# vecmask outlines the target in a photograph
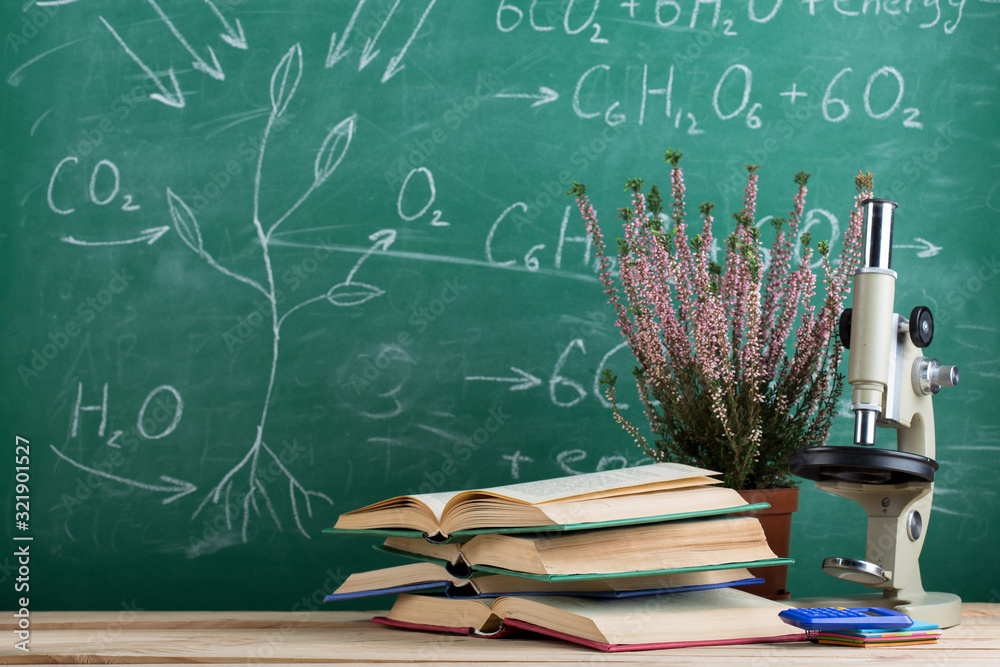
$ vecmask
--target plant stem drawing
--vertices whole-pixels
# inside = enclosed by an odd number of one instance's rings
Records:
[[[266,147],[275,124],[281,120],[299,85],[302,71],[301,45],[295,44],[282,58],[272,75],[270,83],[270,110],[260,145],[253,185],[253,223],[262,251],[266,283],[223,267],[204,246],[200,225],[190,207],[168,187],[166,193],[171,219],[178,234],[187,246],[218,271],[251,287],[265,297],[270,304],[272,360],[263,403],[253,442],[242,459],[224,475],[199,504],[192,517],[196,517],[210,503],[224,505],[227,527],[232,530],[230,504],[235,484],[243,484],[241,538],[246,542],[251,509],[260,517],[262,504],[278,528],[284,527],[272,501],[272,495],[258,473],[262,465],[261,458],[269,467],[275,466],[285,478],[295,526],[304,536],[309,537],[301,521],[300,506],[304,505],[306,513],[311,517],[313,500],[318,498],[332,505],[333,501],[323,493],[305,488],[265,441],[265,429],[275,384],[280,348],[280,330],[287,317],[307,305],[324,300],[339,307],[358,305],[383,294],[380,288],[354,281],[354,276],[364,261],[374,252],[386,250],[395,241],[396,231],[389,229],[378,231],[369,237],[374,243],[353,267],[344,281],[335,285],[326,293],[294,305],[282,314],[279,310],[277,289],[269,250],[272,235],[333,173],[343,161],[352,140],[356,123],[356,115],[348,116],[333,127],[323,141],[316,155],[312,181],[300,197],[272,222],[265,222],[261,213],[260,196]]]

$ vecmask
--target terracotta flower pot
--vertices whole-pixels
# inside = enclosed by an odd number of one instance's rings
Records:
[[[799,488],[742,490],[738,492],[750,504],[765,502],[770,503],[770,508],[744,513],[759,519],[770,547],[777,556],[784,558],[789,556],[792,513],[798,509]],[[764,583],[746,587],[746,591],[775,600],[789,599],[791,595],[786,589],[788,566],[771,566],[750,569],[751,575],[765,579]]]

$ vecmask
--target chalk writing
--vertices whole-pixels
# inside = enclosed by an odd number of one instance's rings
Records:
[[[382,289],[365,283],[353,282],[354,277],[365,261],[375,252],[388,250],[395,240],[396,234],[395,230],[388,229],[377,232],[369,236],[369,240],[375,243],[360,257],[352,268],[343,282],[337,284],[330,288],[326,295],[305,301],[290,309],[278,322],[279,327],[284,318],[296,310],[314,301],[324,298],[336,306],[352,306],[361,304],[385,293]]]
[[[304,488],[263,439],[278,367],[280,330],[288,315],[310,304],[325,300],[334,305],[346,306],[357,305],[380,295],[382,291],[365,283],[352,284],[354,275],[371,252],[391,244],[395,237],[393,230],[375,233],[371,238],[376,243],[354,266],[344,282],[333,286],[327,293],[300,302],[279,316],[278,294],[269,248],[272,235],[341,164],[353,139],[356,117],[352,114],[335,125],[323,140],[315,157],[311,182],[295,202],[266,227],[262,219],[260,199],[264,158],[272,128],[284,116],[299,86],[303,65],[301,46],[295,43],[284,55],[272,74],[270,84],[270,112],[260,144],[253,187],[253,225],[262,250],[267,281],[266,287],[252,278],[223,267],[204,248],[198,221],[191,210],[177,195],[167,190],[168,202],[175,227],[185,244],[222,273],[253,287],[270,302],[272,353],[269,376],[261,413],[253,442],[244,458],[222,478],[197,507],[192,518],[196,518],[208,502],[218,504],[224,497],[227,504],[236,475],[245,471],[247,491],[243,497],[241,537],[246,542],[251,504],[256,510],[258,497],[263,501],[276,525],[281,528],[282,524],[273,506],[266,486],[258,476],[258,462],[262,454],[281,471],[287,481],[293,519],[296,527],[303,536],[310,537],[302,523],[299,508],[300,497],[308,516],[312,516],[312,498],[318,498],[332,504],[332,500],[325,494]]]
[[[167,74],[170,84],[169,88],[153,70],[133,51],[119,34],[103,16],[98,16],[99,20],[103,23],[127,54],[142,70],[154,84],[159,92],[150,94],[149,97],[172,107],[181,108],[185,107],[185,100],[175,73],[172,67],[167,70]]]
[[[264,156],[273,129],[283,118],[299,86],[303,67],[301,47],[296,44],[284,54],[271,76],[269,115],[260,142],[254,179],[252,223],[263,252],[266,284],[225,266],[206,249],[198,216],[184,200],[170,188],[166,187],[166,201],[173,227],[183,243],[216,270],[252,288],[264,296],[269,305],[266,311],[271,320],[272,354],[267,387],[255,437],[246,455],[221,479],[196,508],[192,517],[196,518],[208,502],[228,504],[236,476],[244,471],[248,490],[242,495],[243,515],[241,538],[246,541],[251,505],[256,510],[260,499],[280,529],[281,521],[271,501],[270,492],[258,473],[258,459],[267,457],[286,479],[294,523],[301,534],[310,537],[302,523],[299,506],[303,504],[307,514],[312,517],[312,502],[315,497],[332,504],[332,500],[321,492],[305,489],[264,440],[264,435],[278,367],[280,330],[288,316],[308,305],[322,301],[341,307],[357,306],[385,293],[381,288],[354,279],[364,263],[373,253],[388,250],[397,236],[393,229],[384,229],[369,236],[373,244],[362,254],[342,282],[335,284],[326,292],[299,302],[281,313],[279,306],[285,298],[277,289],[269,248],[272,235],[339,167],[348,151],[354,135],[357,116],[350,115],[334,125],[321,143],[315,157],[311,181],[296,201],[269,224],[264,223],[260,203]],[[149,394],[139,410],[136,426],[138,435],[150,441],[165,438],[177,428],[184,407],[179,391],[168,385],[160,385]],[[92,202],[102,207],[118,196],[120,180],[118,167],[111,160],[102,160],[93,168],[88,191]],[[165,426],[156,431],[147,426],[145,415],[154,397],[164,392],[174,397],[175,412]],[[207,48],[214,65],[209,66],[194,50],[154,1],[148,0],[174,35],[196,58],[195,67],[215,78],[223,78],[213,51]],[[97,436],[104,437],[107,424],[108,385],[104,384],[102,404],[82,405],[82,382],[78,391],[71,432],[77,436],[80,412],[99,411],[103,414]],[[76,245],[121,245],[145,242],[151,245],[170,228],[159,227],[145,230],[135,238],[110,241],[82,241],[70,236],[62,237],[64,242]],[[75,209],[57,206],[52,193],[63,168],[80,162],[74,155],[58,162],[49,181],[47,200],[50,210],[61,215],[71,215]],[[241,26],[232,29],[212,2],[209,6],[225,24],[230,43],[237,48],[246,48]],[[153,491],[175,490],[171,487],[144,484],[105,473],[110,479]],[[105,25],[134,60],[155,80],[154,75],[128,47],[106,20]],[[108,442],[109,446],[120,449],[123,430],[115,430]],[[184,106],[178,90],[178,97],[160,96],[160,100],[174,106]],[[105,172],[111,176],[110,186],[99,193],[98,180]],[[164,502],[171,502],[195,490],[187,486]],[[130,198],[126,198],[125,210],[134,210]],[[85,468],[58,452],[62,458],[81,468]],[[173,70],[169,70],[169,76],[177,87]],[[385,395],[394,399],[394,390]]]
[[[358,69],[363,70],[373,59],[377,57],[380,51],[374,47],[380,37],[388,24],[393,14],[402,0],[395,0],[378,29],[374,36],[368,38],[360,57]]]
[[[644,25],[678,31],[717,31],[727,37],[738,37],[737,22],[748,25],[769,23],[780,15],[795,13],[797,18],[806,20],[810,17],[837,15],[855,20],[891,20],[895,26],[917,21],[920,29],[929,29],[940,25],[945,35],[953,34],[961,22],[967,0],[927,0],[920,2],[901,0],[832,0],[806,0],[788,4],[781,0],[749,0],[746,4],[727,0],[659,0],[647,2],[627,0],[601,5],[600,0],[571,0],[559,9],[549,6],[542,10],[536,0],[499,0],[495,23],[498,32],[507,34],[528,29],[537,33],[575,35],[582,34],[590,43],[607,44],[609,39],[601,36],[601,14],[609,21],[620,21],[623,9],[631,20],[637,20]],[[943,7],[954,12],[954,17],[945,19]],[[744,4],[746,8],[744,17],[733,12],[741,10]]]
[[[30,388],[47,394],[76,443],[54,449],[59,464],[169,504],[190,524],[220,522],[233,532],[216,545],[191,547],[192,556],[254,538],[253,523],[308,537],[316,531],[306,518],[365,491],[424,474],[436,454],[467,464],[476,450],[464,448],[468,405],[508,398],[535,411],[490,444],[494,460],[476,461],[475,476],[574,474],[635,464],[631,453],[561,448],[542,454],[528,423],[561,418],[611,423],[599,377],[606,367],[623,371],[635,364],[600,294],[591,244],[566,193],[572,182],[612,173],[627,162],[644,178],[656,179],[657,147],[647,163],[631,159],[648,143],[672,145],[722,167],[687,185],[693,193],[736,201],[745,183],[744,163],[797,162],[796,168],[842,167],[843,154],[859,155],[854,135],[884,134],[883,157],[921,189],[962,151],[946,152],[975,136],[963,109],[989,110],[994,90],[971,74],[956,75],[964,90],[930,89],[931,72],[906,56],[915,35],[931,37],[963,58],[979,52],[962,34],[997,16],[994,1],[938,0],[647,0],[500,0],[480,4],[390,0],[333,3],[301,31],[302,11],[271,7],[237,16],[223,0],[176,3],[146,0],[123,10],[112,4],[50,0],[35,7],[70,3],[90,24],[89,42],[34,41],[8,73],[20,139],[44,160],[17,188],[20,222],[0,233],[4,245],[34,222],[72,262],[50,283],[53,304],[67,306],[88,262],[123,256],[143,267],[144,286],[114,312],[98,298],[109,319],[87,330],[84,315],[38,331],[32,379],[73,340],[78,357]],[[31,74],[96,53],[71,104],[63,96],[25,95]],[[899,258],[929,266],[958,255],[959,244],[921,227],[895,238]],[[196,460],[205,467],[196,487],[178,467],[128,473],[94,464],[95,456],[141,451],[160,462]],[[831,38],[816,46],[842,45],[803,59],[802,40],[828,29],[855,27],[908,45],[868,51]],[[799,231],[835,243],[843,225],[830,192],[820,190]],[[282,457],[278,445],[301,422],[308,433],[344,433],[307,449],[310,464]],[[985,282],[996,272],[974,265],[949,297],[952,311],[986,298]],[[982,188],[965,187],[968,211],[1000,209],[1000,182],[992,172]],[[970,362],[969,376],[987,384],[1000,376],[997,359]],[[986,334],[962,329],[956,344],[982,357]],[[778,49],[760,47],[790,25],[802,28]],[[177,331],[142,326],[157,317],[177,319]],[[334,460],[335,480],[307,476]],[[452,475],[450,467],[425,479],[436,489]],[[715,262],[726,252],[722,232],[710,248]],[[176,374],[164,375],[165,356],[180,357]],[[134,400],[124,416],[117,410],[126,391]],[[755,222],[767,234],[772,218],[758,214]],[[608,216],[607,191],[594,198]],[[145,309],[151,296],[168,305]],[[986,384],[970,397],[988,399]]]
[[[99,206],[105,206],[113,202],[117,197],[120,191],[121,183],[120,170],[114,162],[103,158],[92,168],[87,191],[91,202]],[[61,215],[69,215],[75,212],[75,208],[59,208],[54,201],[54,191],[56,183],[60,181],[65,165],[79,163],[79,158],[72,156],[67,156],[58,163],[53,171],[49,181],[47,192],[47,200],[50,210]],[[139,210],[140,206],[134,203],[132,194],[122,194],[120,210],[130,212]],[[110,175],[110,187],[105,187],[106,192],[98,193],[99,181],[105,173]],[[144,238],[127,241],[123,243],[133,243],[145,240],[151,243],[162,236],[162,232],[150,241],[147,234],[151,229],[143,232]]]
[[[225,17],[225,16],[211,0],[204,0],[211,10],[217,16],[223,27],[224,33],[219,36],[231,46],[237,49],[245,50],[248,49],[248,43],[242,26],[239,18],[235,18],[235,28]]]
[[[325,66],[330,69],[350,54],[351,50],[347,45],[350,37],[355,28],[360,14],[365,4],[365,0],[359,0],[342,34],[332,33]],[[381,83],[385,83],[394,77],[406,66],[400,64],[426,21],[437,0],[430,0],[405,43],[397,53],[391,57],[381,77]],[[359,71],[364,70],[382,51],[374,48],[399,6],[401,0],[396,0],[388,11],[383,13],[376,32],[367,38],[361,52],[359,62]]]
[[[197,490],[197,486],[191,483],[164,475],[158,477],[164,484],[157,484],[141,482],[125,478],[96,468],[92,468],[79,463],[66,455],[54,446],[49,446],[57,456],[71,465],[85,472],[130,486],[148,491],[168,494],[172,494],[162,500],[162,504],[169,504]]]
[[[614,90],[608,83],[609,79],[621,76],[622,70],[603,62],[585,69],[576,80],[572,98],[572,111],[578,118],[590,120],[596,119],[613,128],[635,118],[638,125],[643,126],[659,117],[672,120],[673,128],[683,130],[689,135],[699,135],[707,131],[701,123],[705,115],[706,100],[694,99],[678,104],[675,97],[682,94],[682,84],[677,78],[689,73],[672,64],[664,69],[660,66],[651,71],[650,63],[642,63],[641,84],[628,97],[613,99],[609,93],[604,101],[594,102],[599,90]],[[723,70],[715,81],[709,107],[720,122],[740,120],[748,130],[759,130],[768,126],[774,114],[767,115],[772,100],[754,98],[754,74],[751,66],[736,62]],[[902,107],[905,99],[905,79],[901,71],[889,64],[876,69],[868,78],[860,96],[867,117],[878,120],[897,119],[904,128],[923,129],[919,107]],[[836,84],[855,69],[847,66],[832,76],[821,97],[814,91],[799,91],[797,82],[791,81],[788,89],[777,93],[778,98],[785,97],[791,105],[800,97],[807,98],[814,94],[821,98],[822,118],[831,123],[843,122],[851,115],[851,106]],[[653,96],[663,96],[662,115],[653,112],[652,101]],[[872,103],[874,92],[880,93],[879,100],[888,95],[892,102]],[[638,96],[637,113],[626,106]],[[558,93],[554,90],[548,102],[558,99]],[[653,80],[665,82],[654,85]]]
[[[397,212],[403,220],[411,222],[418,219],[432,207],[436,197],[436,191],[434,177],[430,170],[422,166],[409,171],[403,182],[397,200]],[[429,191],[426,203],[414,213],[404,212],[404,198],[411,180],[418,173],[426,180]],[[438,209],[432,212],[431,226],[442,227],[450,226],[450,222],[442,220],[442,211]]]
[[[471,381],[481,381],[507,383],[511,384],[509,391],[523,391],[542,384],[542,382],[539,378],[516,367],[512,366],[509,368],[516,375],[512,377],[474,376],[466,376],[465,379]]]
[[[599,472],[604,470],[621,469],[652,463],[649,458],[640,458],[631,462],[626,456],[619,454],[601,456],[593,470],[583,469],[581,463],[589,457],[589,453],[582,449],[570,449],[561,451],[555,457],[558,465],[563,472],[568,475],[578,475],[590,472]]]

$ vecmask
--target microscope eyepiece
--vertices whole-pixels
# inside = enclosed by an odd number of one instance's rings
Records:
[[[863,268],[891,269],[891,259],[894,212],[898,204],[893,200],[869,198],[863,201],[862,206],[865,237],[863,247]]]

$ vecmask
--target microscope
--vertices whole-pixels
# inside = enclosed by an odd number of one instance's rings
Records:
[[[841,342],[849,352],[848,381],[852,388],[852,409],[855,419],[854,446],[822,446],[799,449],[789,455],[792,474],[817,482],[815,488],[858,502],[868,516],[865,558],[834,557],[823,560],[822,571],[840,579],[856,582],[876,591],[852,596],[794,601],[801,606],[877,606],[894,608],[917,620],[934,623],[943,628],[959,624],[961,617],[961,600],[956,594],[924,592],[918,561],[931,513],[935,471],[935,437],[932,398],[942,387],[958,385],[958,369],[924,356],[921,351],[932,342],[934,320],[928,307],[914,307],[908,320],[893,312],[896,274],[891,268],[891,252],[896,201],[869,198],[863,202],[864,232],[862,265],[853,276],[853,307],[844,311],[838,324]],[[897,449],[875,448],[877,427],[896,429]]]

